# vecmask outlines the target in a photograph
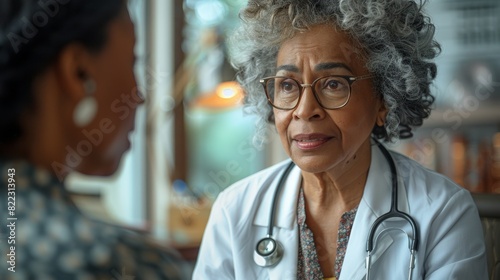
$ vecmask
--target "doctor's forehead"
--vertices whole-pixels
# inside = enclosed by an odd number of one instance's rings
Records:
[[[314,70],[317,71],[321,71],[335,69],[345,69],[351,72],[352,72],[351,68],[347,65],[345,63],[337,62],[323,62],[325,63],[320,63],[314,66]],[[300,72],[300,70],[296,65],[290,64],[283,64],[285,65],[280,65],[277,67],[277,71],[284,71],[298,73]]]
[[[300,64],[304,61],[308,61],[315,71],[318,71],[343,68],[351,72],[356,67],[352,64],[364,65],[366,56],[361,45],[348,34],[343,31],[339,30],[328,24],[324,24],[311,27],[308,31],[297,33],[291,38],[284,41],[278,50],[276,63],[277,71],[284,70],[282,71],[296,72],[300,69]]]

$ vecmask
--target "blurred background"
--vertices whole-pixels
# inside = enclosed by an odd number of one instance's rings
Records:
[[[256,144],[253,140],[256,118],[244,113],[242,106],[242,91],[234,81],[234,73],[228,62],[227,37],[238,24],[238,12],[247,1],[240,0],[132,0],[129,6],[136,24],[138,42],[136,50],[140,60],[136,68],[137,78],[148,100],[138,113],[132,148],[126,155],[116,176],[105,180],[72,174],[69,180],[69,185],[77,203],[90,215],[141,230],[180,249],[185,256],[194,260],[213,199],[231,183],[286,158],[272,127],[264,140]],[[430,0],[426,9],[436,26],[436,35],[444,50],[438,59],[438,75],[433,90],[436,97],[435,109],[422,128],[417,130],[413,139],[393,143],[390,147],[404,153],[428,167],[444,174],[473,192],[500,192],[500,0]]]

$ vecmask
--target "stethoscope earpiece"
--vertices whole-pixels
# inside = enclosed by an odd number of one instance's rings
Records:
[[[269,267],[274,265],[282,259],[283,253],[283,248],[281,244],[270,236],[268,236],[258,241],[254,253],[254,260],[257,265],[264,267]]]

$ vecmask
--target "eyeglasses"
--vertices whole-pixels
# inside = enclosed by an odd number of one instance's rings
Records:
[[[310,84],[302,84],[293,78],[281,76],[272,76],[261,79],[260,82],[263,86],[268,100],[273,107],[284,110],[290,110],[296,108],[301,98],[301,94],[306,87],[310,87],[319,105],[325,109],[338,109],[344,107],[348,102],[350,98],[352,84],[356,81],[365,79],[374,78],[373,74],[358,76],[359,77],[333,75],[329,76],[321,77],[315,80]]]

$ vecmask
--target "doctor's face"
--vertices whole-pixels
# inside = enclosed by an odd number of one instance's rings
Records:
[[[292,159],[303,171],[315,173],[349,169],[358,162],[370,159],[370,138],[371,132],[376,123],[383,124],[385,110],[382,101],[374,91],[372,79],[363,79],[352,82],[350,99],[345,106],[337,109],[325,109],[319,104],[310,87],[305,87],[302,92],[300,101],[294,109],[286,110],[273,108],[276,127],[285,150]],[[277,57],[277,76],[291,77],[302,84],[310,84],[317,79],[325,76],[334,75],[350,76],[355,77],[370,74],[365,67],[366,60],[360,54],[361,47],[352,41],[347,34],[329,25],[317,25],[302,33],[298,33],[292,38],[287,40],[282,44]]]

